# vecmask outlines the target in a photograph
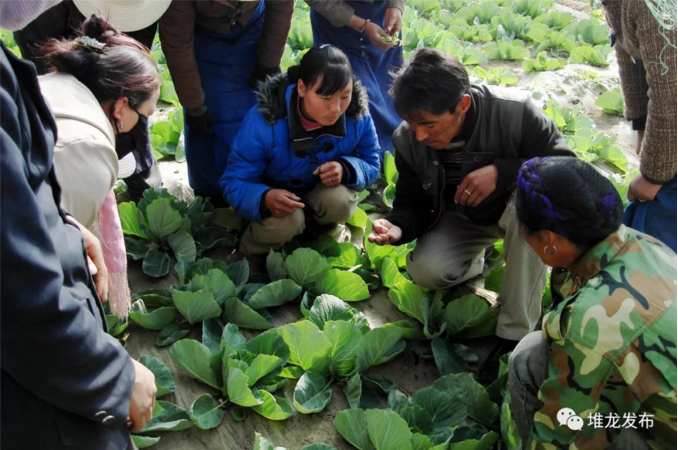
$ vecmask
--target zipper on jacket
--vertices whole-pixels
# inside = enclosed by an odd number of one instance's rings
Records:
[[[437,217],[433,223],[425,230],[422,236],[431,230],[439,221],[442,215],[443,209],[442,205],[444,196],[444,192],[446,185],[445,176],[445,172],[444,168],[438,159],[438,158],[436,153],[436,158],[438,161],[438,166],[440,167],[439,174],[442,173],[442,188],[439,193],[441,200],[439,206],[439,212]]]

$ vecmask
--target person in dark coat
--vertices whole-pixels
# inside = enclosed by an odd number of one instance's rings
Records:
[[[358,201],[358,192],[373,184],[380,172],[379,149],[375,127],[369,114],[365,89],[353,74],[348,57],[340,50],[329,45],[311,49],[302,59],[300,66],[290,67],[286,75],[279,76],[261,85],[258,105],[252,108],[244,120],[233,147],[227,168],[221,179],[224,196],[240,216],[251,222],[241,241],[240,251],[247,255],[265,254],[305,232],[318,234],[325,228],[341,240],[348,236],[343,225],[355,212]]]
[[[541,299],[546,280],[546,267],[527,244],[517,221],[511,200],[521,162],[536,156],[574,156],[554,123],[524,94],[500,88],[471,85],[465,67],[455,58],[439,50],[426,48],[418,51],[404,68],[395,76],[392,92],[395,108],[405,120],[394,133],[395,161],[399,173],[393,210],[386,219],[375,220],[369,240],[381,244],[405,244],[417,239],[417,245],[407,258],[407,269],[414,282],[427,289],[440,290],[455,286],[483,273],[485,249],[503,237],[506,265],[500,295],[501,307],[496,332],[498,353],[506,353],[537,325],[541,312]]]
[[[87,16],[93,13],[92,7],[85,1],[66,0],[47,10],[22,29],[14,32],[14,37],[24,58],[34,63],[40,76],[49,72],[51,68],[43,47],[52,39],[65,40],[75,39]],[[133,153],[137,166],[134,174],[124,179],[132,194],[141,195],[146,188],[162,186],[162,176],[152,151],[148,127],[117,137],[116,148],[119,154]],[[150,49],[156,35],[158,23],[157,15],[170,4],[167,0],[159,1],[153,0],[158,11],[135,14],[132,22],[129,17],[119,15],[117,9],[106,11],[106,17],[114,16],[113,24],[120,30]],[[88,8],[83,12],[79,8]],[[99,6],[106,2],[98,2]],[[116,8],[114,3],[111,7]]]
[[[160,38],[167,63],[179,100],[184,108],[185,132],[185,148],[189,182],[196,195],[209,198],[214,206],[225,206],[218,180],[226,167],[232,144],[243,118],[256,102],[255,93],[257,82],[280,72],[280,64],[290,28],[294,5],[294,0],[258,0],[246,1],[224,0],[174,0],[160,22]]]
[[[0,400],[1,447],[8,449],[42,450],[47,449],[100,449],[121,450],[133,448],[129,430],[140,430],[151,418],[156,390],[153,373],[131,358],[119,342],[108,334],[101,299],[107,295],[107,273],[100,244],[95,237],[60,209],[60,191],[53,168],[53,155],[56,136],[56,123],[41,94],[34,65],[15,56],[0,44],[0,292],[2,311],[0,318],[2,360],[0,366],[2,393]],[[0,27],[18,27],[39,14],[49,1],[19,2],[1,1],[0,6]]]

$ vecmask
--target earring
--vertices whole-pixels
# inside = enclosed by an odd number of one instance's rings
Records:
[[[544,254],[547,256],[552,256],[556,255],[557,251],[557,248],[554,246],[545,246],[544,250]],[[547,251],[549,248],[549,247],[553,248],[552,254]]]
[[[124,129],[124,123],[122,122],[120,122],[120,128],[121,130]]]

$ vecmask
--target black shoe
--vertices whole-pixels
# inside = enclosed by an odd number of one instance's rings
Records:
[[[209,200],[212,205],[216,208],[229,208],[230,204],[226,201],[222,195],[205,195],[195,191],[195,197],[199,196],[206,200]]]
[[[303,234],[298,239],[303,243],[307,243],[314,240],[321,235],[327,235],[337,227],[337,224],[326,224],[322,225],[317,222],[312,212],[310,212],[310,208],[304,208],[305,220],[305,225]]]
[[[500,360],[502,356],[513,351],[519,342],[519,341],[505,339],[500,337],[496,337],[496,344],[479,369],[478,378],[484,380],[493,380],[497,378],[499,374],[500,364]]]

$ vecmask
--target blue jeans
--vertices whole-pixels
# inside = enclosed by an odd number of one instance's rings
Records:
[[[624,213],[623,223],[628,226],[658,239],[668,246],[675,252],[677,247],[677,237],[676,233],[677,219],[677,190],[676,177],[663,187],[658,193],[654,201],[646,202],[642,202],[636,201],[629,203]]]

